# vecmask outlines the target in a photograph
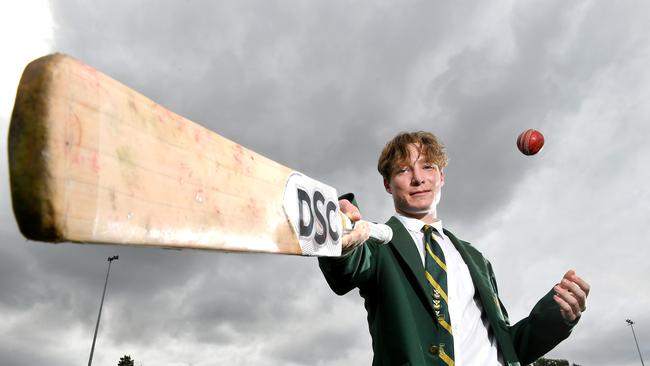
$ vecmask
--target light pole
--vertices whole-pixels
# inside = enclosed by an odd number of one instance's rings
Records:
[[[89,359],[88,366],[91,366],[97,334],[101,316],[102,309],[108,281],[110,271],[111,263],[114,259],[115,260],[119,259],[119,256],[115,255],[117,256],[112,256],[107,259],[109,263],[105,282],[102,296],[97,320],[92,344]]]
[[[635,342],[639,355],[641,362],[642,366],[644,366],[644,362],[642,356],[635,333],[633,326],[634,322],[632,320],[628,319],[626,319],[626,321],[630,327],[631,327]]]

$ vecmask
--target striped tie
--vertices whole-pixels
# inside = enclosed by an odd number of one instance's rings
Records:
[[[447,284],[447,268],[443,252],[437,240],[441,240],[435,236],[440,235],[435,228],[429,225],[424,225],[425,249],[425,274],[427,281],[431,286],[432,305],[441,328],[440,335],[440,345],[438,354],[441,360],[446,364],[450,366],[454,366],[454,359],[453,338],[451,326],[451,322],[448,309]]]

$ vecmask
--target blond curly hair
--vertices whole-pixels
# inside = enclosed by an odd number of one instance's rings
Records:
[[[444,145],[440,142],[436,136],[429,132],[423,131],[418,131],[414,132],[402,132],[397,135],[386,144],[379,157],[377,169],[384,179],[389,180],[397,168],[409,162],[410,156],[407,145],[414,144],[420,147],[422,155],[426,161],[435,164],[441,169],[447,166],[448,160]]]

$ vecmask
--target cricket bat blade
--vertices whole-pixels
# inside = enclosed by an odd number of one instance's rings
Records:
[[[335,256],[341,254],[341,238],[344,234],[344,215],[339,210],[336,192],[333,188],[294,171],[166,109],[148,98],[91,67],[63,54],[53,54],[33,61],[26,67],[19,84],[9,129],[8,150],[12,203],[18,226],[25,237],[39,241],[141,245],[156,247],[275,253],[300,255]],[[386,228],[373,226],[371,235],[387,239]]]

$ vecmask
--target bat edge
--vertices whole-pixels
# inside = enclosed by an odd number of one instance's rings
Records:
[[[34,60],[25,67],[18,86],[9,127],[8,140],[8,159],[12,207],[20,231],[27,239],[57,243],[65,241],[63,231],[55,213],[54,203],[49,199],[52,190],[50,174],[47,168],[47,158],[48,138],[51,133],[46,123],[49,112],[47,98],[55,75],[65,62],[69,62],[72,58],[64,54],[54,53]]]

